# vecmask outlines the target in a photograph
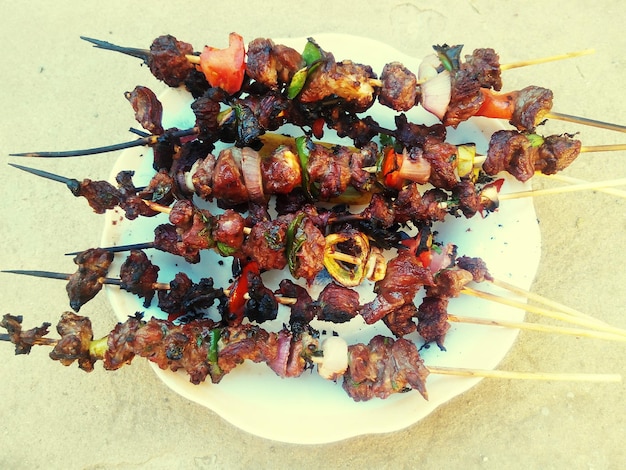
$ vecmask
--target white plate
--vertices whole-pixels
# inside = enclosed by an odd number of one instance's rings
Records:
[[[209,408],[234,425],[252,434],[279,441],[304,444],[326,443],[364,434],[396,431],[413,424],[447,401],[474,386],[480,379],[431,375],[427,382],[429,401],[424,400],[418,392],[398,394],[387,399],[356,403],[346,395],[340,384],[324,380],[315,373],[306,373],[296,379],[282,379],[264,365],[247,362],[229,374],[217,386],[207,382],[197,386],[190,383],[185,373],[173,373],[154,368],[158,376],[177,393]],[[457,244],[459,255],[483,257],[494,276],[523,288],[529,288],[538,267],[540,252],[540,235],[532,201],[528,198],[503,202],[499,211],[483,219],[477,216],[469,220],[452,218],[436,227],[439,241]],[[453,324],[445,339],[446,352],[439,351],[436,346],[423,350],[422,355],[427,365],[494,369],[514,343],[518,331],[494,327]],[[368,39],[342,35],[318,35],[314,37],[324,50],[332,51],[337,60],[346,59],[369,64],[379,73],[386,62],[401,61],[411,70],[417,70],[420,59],[407,56],[383,44]],[[211,252],[203,253],[201,264],[189,265],[180,258],[154,250],[147,250],[150,259],[160,267],[159,281],[169,282],[178,271],[185,271],[195,282],[204,277],[214,277],[217,286],[227,287],[231,278],[230,261]],[[165,216],[127,221],[120,212],[108,212],[101,246],[107,246],[152,241],[154,226],[167,221]],[[449,313],[498,319],[522,320],[523,311],[464,296],[450,301]],[[194,118],[189,108],[191,97],[181,90],[169,90],[160,97],[165,109],[164,127],[188,128],[194,125]],[[479,153],[486,153],[489,136],[502,125],[483,118],[476,118],[448,132],[448,140],[453,143],[476,142]],[[147,183],[153,174],[151,149],[135,148],[124,151],[113,169],[112,178],[121,170],[134,169],[136,185]],[[146,316],[165,317],[156,307],[156,298],[151,309],[144,309],[141,300],[112,286],[107,286],[108,297],[121,322],[137,311],[144,311]],[[391,335],[383,324],[367,326],[358,317],[346,325],[316,324],[320,330],[337,331],[351,343],[366,342],[376,334]],[[393,111],[376,104],[369,113],[384,126],[393,126]],[[435,123],[436,119],[419,108],[407,114],[411,122]],[[285,308],[271,327],[265,322],[262,327],[277,331],[289,315]],[[302,51],[306,38],[275,40]],[[509,178],[502,192],[513,192],[529,188]],[[283,273],[273,273],[264,278],[269,288]],[[362,303],[371,295],[371,284],[362,287]],[[112,274],[126,256],[118,254]],[[313,298],[321,285],[315,285]]]

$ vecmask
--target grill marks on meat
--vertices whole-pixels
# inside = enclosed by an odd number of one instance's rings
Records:
[[[545,174],[553,174],[567,167],[580,154],[581,142],[566,134],[558,136],[554,135],[541,140],[539,146],[526,134],[513,130],[502,130],[494,133],[490,140],[487,158],[483,165],[483,170],[489,175],[494,175],[502,171],[507,171],[520,181],[524,182],[530,179],[537,170]]]
[[[344,375],[342,386],[351,398],[356,401],[365,401],[375,397],[384,399],[395,393],[407,392],[412,389],[418,390],[424,398],[428,399],[425,383],[429,373],[428,369],[424,365],[416,347],[412,342],[402,339],[395,340],[378,335],[372,338],[367,346],[361,343],[349,346],[348,351],[349,356],[348,369]]]

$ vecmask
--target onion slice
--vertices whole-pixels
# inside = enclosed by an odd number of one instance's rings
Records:
[[[265,200],[261,169],[261,158],[259,153],[248,147],[243,147],[241,154],[241,166],[245,185],[247,189],[251,201],[259,203],[263,203]]]
[[[418,79],[421,84],[421,103],[424,108],[442,120],[448,108],[451,98],[451,79],[450,72],[446,70],[439,72],[438,70],[442,65],[440,60],[434,53],[425,57],[421,63],[418,70]]]

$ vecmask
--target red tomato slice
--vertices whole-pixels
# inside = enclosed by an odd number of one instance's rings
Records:
[[[245,71],[245,53],[243,37],[235,33],[229,34],[229,48],[222,49],[206,46],[200,56],[200,67],[210,85],[221,88],[229,94],[234,94],[240,90],[243,82]]]

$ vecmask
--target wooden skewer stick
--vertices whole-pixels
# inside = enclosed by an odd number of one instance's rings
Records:
[[[554,309],[574,316],[579,318],[583,318],[587,320],[592,321],[600,325],[611,327],[606,323],[592,316],[574,309],[570,307],[552,300],[540,295],[520,288],[504,281],[498,279],[494,279],[490,282],[496,286],[502,288],[518,295],[524,296],[530,300],[534,301]]]
[[[457,323],[472,324],[487,326],[493,326],[516,329],[547,333],[551,333],[598,339],[622,342],[626,342],[626,335],[620,335],[608,332],[577,328],[563,327],[530,322],[518,322],[503,320],[493,320],[482,318],[471,317],[448,314],[448,321]]]
[[[554,381],[572,381],[595,382],[621,382],[623,377],[619,374],[597,374],[575,373],[560,373],[526,372],[480,369],[470,369],[446,367],[428,366],[429,371],[434,374],[473,377],[511,379]]]
[[[544,118],[548,119],[552,119],[575,123],[589,126],[601,128],[614,131],[622,132],[626,132],[626,126],[582,117],[566,114],[552,111],[545,114]]]
[[[595,53],[595,49],[586,49],[584,50],[576,51],[557,55],[540,58],[519,61],[500,65],[500,70],[503,71],[511,70],[511,69],[523,67],[567,59],[574,58]]]
[[[560,173],[550,175],[546,175],[540,172],[537,172],[536,175],[541,176],[546,178],[571,184],[591,184],[588,181],[560,174]],[[616,196],[623,198],[626,198],[626,191],[609,187],[605,188],[596,188],[597,191],[600,192]]]
[[[551,188],[536,190],[523,191],[514,193],[500,194],[498,196],[499,201],[515,199],[527,197],[532,197],[585,190],[592,190],[616,186],[626,185],[626,178],[621,178],[619,179],[608,180],[597,182],[590,182],[579,184],[574,184],[567,186],[555,188]]]
[[[491,301],[548,317],[592,329],[612,333],[619,335],[626,336],[626,330],[621,329],[613,326],[600,324],[596,321],[578,317],[573,315],[557,311],[547,309],[537,306],[521,302],[508,298],[489,293],[471,288],[466,286],[461,291],[461,293],[483,299]]]

